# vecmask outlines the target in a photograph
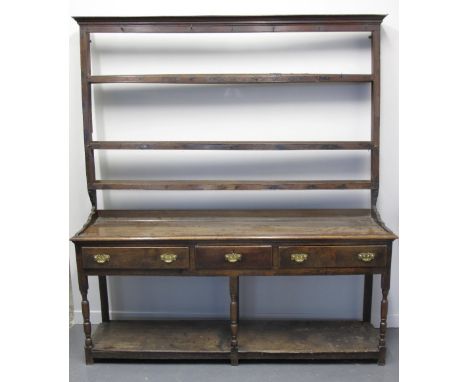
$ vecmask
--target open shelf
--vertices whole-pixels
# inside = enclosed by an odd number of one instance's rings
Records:
[[[141,190],[269,190],[279,190],[283,189],[304,190],[327,189],[371,189],[372,185],[371,181],[365,180],[316,180],[312,181],[306,180],[295,181],[283,180],[267,180],[263,181],[243,180],[183,180],[165,181],[149,180],[97,180],[89,186],[92,189],[99,189],[130,190],[134,189]]]
[[[368,141],[229,141],[133,141],[94,141],[89,144],[91,149],[108,150],[370,150],[372,147],[372,142]]]
[[[100,324],[93,336],[93,356],[97,358],[153,359],[176,358],[188,358],[192,359],[203,358],[229,358],[230,348],[230,333],[229,322],[220,320],[184,321],[113,321]]]
[[[376,359],[378,355],[378,330],[368,323],[356,321],[260,321],[241,320],[239,324],[239,359],[264,359],[287,358],[292,355],[296,358],[309,359]],[[99,325],[93,336],[93,356],[97,359],[166,359],[170,358],[189,359],[229,359],[231,334],[228,320],[199,320],[171,321],[113,321]]]
[[[94,75],[88,77],[88,82],[93,83],[158,83],[181,84],[244,84],[267,83],[313,83],[336,82],[372,82],[373,76],[369,74],[309,74],[305,73],[289,74],[276,73],[266,74],[249,74],[244,73],[240,74],[184,74],[132,75]]]
[[[252,359],[264,358],[265,359],[286,358],[292,354],[295,358],[310,359],[378,359],[378,329],[374,328],[370,323],[358,321],[304,321],[300,320],[288,321],[246,321],[240,320],[238,338],[239,346],[239,358]]]

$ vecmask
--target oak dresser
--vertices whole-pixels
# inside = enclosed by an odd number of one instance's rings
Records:
[[[385,340],[391,265],[392,243],[397,237],[381,221],[377,209],[379,186],[380,72],[380,31],[383,15],[297,15],[291,16],[117,17],[76,17],[80,30],[82,101],[87,186],[92,208],[88,221],[72,239],[75,248],[82,307],[86,364],[111,359],[226,359],[236,366],[241,359],[330,359],[375,360],[384,365],[386,348]],[[371,87],[371,139],[367,141],[118,141],[100,141],[93,138],[92,86],[105,83],[215,84],[328,83],[368,83]],[[91,71],[90,44],[92,35],[98,33],[265,33],[269,32],[366,32],[371,41],[372,70],[370,74],[193,74],[93,75]],[[366,150],[370,152],[371,172],[369,180],[258,181],[206,180],[98,180],[96,174],[94,155],[96,150]],[[362,320],[239,320],[239,276],[361,275],[364,279]],[[240,190],[346,190],[369,189],[369,209],[270,210],[114,210],[98,209],[97,190]],[[230,293],[225,298],[230,307],[230,320],[182,320],[126,321],[112,320],[109,313],[107,277],[115,275],[213,276],[226,277]],[[91,275],[99,278],[102,321],[92,332],[88,296],[88,279]],[[370,322],[373,277],[380,274],[382,293],[380,327],[375,329]]]

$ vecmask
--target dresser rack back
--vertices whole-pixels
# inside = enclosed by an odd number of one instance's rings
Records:
[[[280,189],[285,190],[342,189],[369,189],[371,195],[370,202],[372,210],[375,211],[379,188],[380,104],[380,26],[385,15],[293,15],[289,16],[219,16],[161,17],[74,17],[80,27],[80,44],[82,100],[85,156],[88,193],[94,210],[97,206],[96,191],[103,190],[133,189],[138,190],[251,190]],[[102,83],[154,83],[201,84],[316,83],[371,83],[371,141],[312,141],[286,142],[249,141],[236,142],[228,141],[205,142],[184,141],[93,141],[92,85]],[[133,75],[92,75],[91,68],[90,39],[92,33],[265,33],[267,32],[370,32],[371,44],[371,74],[313,74],[309,73],[289,74],[163,74]],[[298,181],[284,180],[264,181],[180,180],[176,181],[120,180],[97,180],[96,175],[94,154],[95,150],[118,150],[120,149],[131,150],[371,150],[371,169],[370,180],[330,180]]]

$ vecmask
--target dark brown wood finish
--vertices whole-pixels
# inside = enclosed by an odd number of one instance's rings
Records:
[[[228,321],[200,320],[178,321],[174,320],[168,321],[112,321],[98,326],[93,337],[94,345],[92,351],[93,357],[99,359],[111,358],[140,359],[171,359],[175,358],[196,359],[216,358],[229,359],[230,355],[230,337]]]
[[[160,247],[86,247],[82,248],[83,266],[86,269],[181,269],[189,269],[189,247]]]
[[[380,316],[381,316],[380,322],[379,335],[379,354],[378,365],[385,365],[386,349],[386,335],[387,325],[388,303],[388,295],[390,287],[390,281],[391,267],[387,267],[385,271],[381,276],[381,289],[382,293],[381,308]],[[391,245],[388,245],[389,256],[391,257]]]
[[[295,190],[340,189],[344,190],[349,189],[371,189],[372,185],[370,181],[362,180],[322,180],[306,181],[302,180],[296,181],[274,180],[253,181],[249,180],[239,180],[235,181],[229,180],[175,180],[171,181],[125,180],[99,180],[90,185],[90,188],[94,190],[193,190]]]
[[[356,321],[255,321],[245,320],[239,328],[239,341],[238,358],[243,359],[298,359],[323,360],[340,358],[353,360],[374,359],[378,356],[377,348],[379,340],[379,331],[369,324]],[[93,337],[94,343],[92,354],[96,360],[111,359],[232,359],[229,341],[229,324],[225,321],[203,320],[177,321],[165,321],[114,321],[98,325]]]
[[[92,90],[88,78],[91,74],[90,40],[90,34],[82,29],[80,29],[80,46],[81,68],[82,105],[83,117],[84,144],[85,150],[86,173],[88,188],[88,192],[92,206],[96,208],[97,204],[96,191],[91,189],[90,186],[96,179],[95,173],[94,152],[89,145],[93,138],[92,98]]]
[[[207,269],[226,269],[233,270],[256,269],[270,269],[272,266],[272,246],[221,246],[212,245],[208,246],[195,246],[195,268],[200,270]]]
[[[338,246],[279,246],[280,268],[292,269],[311,268],[331,268],[335,267],[339,268],[354,267],[369,267],[380,268],[385,267],[387,259],[386,256],[386,246]],[[373,255],[371,259],[361,256],[369,253]]]
[[[357,321],[322,321],[290,320],[286,321],[280,320],[259,320],[257,321],[243,321],[239,331],[239,354],[241,358],[253,358],[276,359],[281,358],[292,359],[296,358],[305,359],[327,359],[336,357],[337,352],[344,359],[356,359],[375,358],[378,339],[378,331],[369,324]]]
[[[372,301],[373,279],[373,274],[367,274],[365,275],[364,276],[364,286],[363,309],[363,321],[366,322],[370,322],[371,317]]]
[[[379,168],[380,146],[380,25],[379,28],[372,32],[371,36],[372,42],[372,47],[371,51],[372,55],[372,71],[373,81],[371,91],[372,95],[371,106],[371,139],[373,146],[371,152],[371,179],[373,187],[371,194],[371,208],[376,210],[376,207],[379,190]]]
[[[194,242],[221,241],[225,244],[234,241],[255,242],[276,241],[312,241],[317,244],[325,240],[342,243],[346,240],[351,241],[363,241],[368,245],[394,240],[396,236],[377,221],[369,209],[323,209],[321,210],[186,210],[164,211],[139,211],[97,210],[95,221],[71,239],[75,242],[87,247],[99,242],[102,247],[107,243],[115,243],[176,242],[180,245],[186,245]]]
[[[88,81],[95,84],[104,83],[157,83],[180,84],[252,84],[261,83],[265,84],[272,83],[310,83],[333,82],[372,82],[373,75],[351,74],[311,74],[303,73],[301,74],[172,74],[150,75],[111,75],[89,76]]]
[[[238,324],[239,316],[239,277],[238,276],[229,278],[230,295],[231,303],[230,301],[231,340],[231,353],[230,355],[231,365],[238,365],[238,359],[239,361],[238,352],[238,341],[237,339],[239,322]]]
[[[105,322],[109,322],[110,320],[109,307],[108,295],[107,280],[106,276],[98,276],[99,283],[99,287],[101,306],[101,313],[102,321]]]
[[[78,280],[79,288],[82,299],[81,304],[83,320],[83,329],[85,336],[85,345],[84,347],[86,364],[93,364],[93,359],[91,353],[93,346],[91,335],[91,328],[90,313],[89,302],[87,297],[89,286],[88,277],[84,271],[82,264],[81,249],[77,246],[76,256],[78,275]]]
[[[379,184],[380,116],[380,25],[385,15],[292,15],[286,16],[115,17],[77,17],[80,33],[83,121],[87,183],[92,209],[88,221],[72,239],[76,246],[77,266],[82,305],[86,363],[108,359],[228,359],[233,366],[243,359],[370,359],[385,363],[387,320],[392,241],[398,238],[383,224],[376,207]],[[324,83],[329,82],[370,83],[372,91],[371,141],[217,141],[93,141],[92,86],[103,83],[228,84]],[[372,37],[372,74],[323,74],[301,73],[97,75],[91,74],[90,55],[90,39],[92,33],[252,33],[275,32],[331,32],[336,31],[365,32]],[[371,150],[371,180],[107,180],[96,179],[94,150]],[[239,275],[364,275],[363,321],[239,321]],[[97,209],[96,190],[124,190],[142,190],[371,190],[370,209],[340,210],[273,210],[117,211]],[[230,318],[223,321],[200,320],[188,321],[110,321],[106,277],[114,275],[219,276],[229,277]],[[92,335],[88,297],[88,276],[99,276],[102,322]],[[382,294],[380,328],[375,330],[370,323],[372,290],[372,276],[380,273]]]
[[[89,147],[95,150],[191,150],[370,150],[372,147],[372,142],[368,141],[318,141],[314,142],[300,141],[296,142],[290,141],[279,142],[251,141],[223,142],[209,141],[191,141],[193,142],[185,141],[162,141],[158,142],[146,141],[94,141],[89,144]]]
[[[371,139],[372,143],[371,156],[371,180],[372,184],[371,197],[371,208],[378,221],[381,222],[380,217],[377,211],[377,201],[379,192],[380,180],[380,89],[380,83],[381,79],[380,66],[380,28],[380,24],[371,34],[371,67],[373,80],[371,86]],[[372,296],[373,280],[372,275],[366,275],[364,282],[363,311],[363,321],[370,322],[371,316]],[[380,360],[386,357],[380,351]],[[390,262],[387,269],[390,269]],[[382,365],[382,360],[378,362]]]
[[[283,15],[279,16],[185,16],[163,17],[74,17],[82,30],[92,33],[247,33],[284,32],[335,32],[340,31],[359,32],[372,31],[379,27],[385,15]]]

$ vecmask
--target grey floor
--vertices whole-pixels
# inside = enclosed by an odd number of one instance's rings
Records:
[[[108,381],[117,382],[123,381],[140,382],[162,381],[167,382],[222,382],[234,381],[239,382],[258,382],[262,381],[273,382],[303,382],[320,381],[327,382],[342,381],[351,382],[356,381],[363,382],[398,381],[398,329],[388,329],[388,337],[387,362],[385,366],[379,366],[373,363],[344,363],[339,364],[327,363],[241,363],[235,368],[226,363],[186,363],[126,364],[98,363],[89,366],[85,366],[83,353],[84,337],[81,325],[74,325],[70,330],[70,377],[69,382],[104,382]]]

